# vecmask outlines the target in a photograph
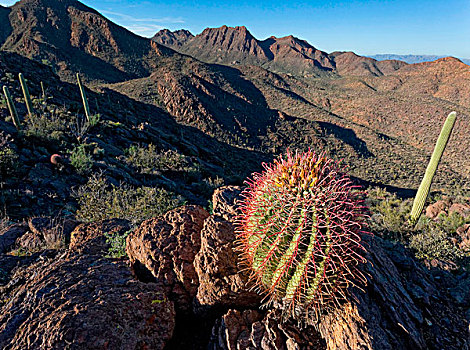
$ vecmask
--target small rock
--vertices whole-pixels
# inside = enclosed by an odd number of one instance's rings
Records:
[[[28,226],[25,224],[13,224],[4,229],[0,231],[0,254],[8,253],[14,246],[17,239],[24,235],[28,230]]]
[[[212,197],[213,213],[221,216],[225,219],[230,221],[235,218],[238,213],[238,207],[242,199],[240,195],[242,191],[242,187],[238,186],[223,186],[215,190]]]
[[[432,219],[434,219],[438,218],[439,214],[446,211],[449,207],[451,204],[449,200],[440,200],[430,205],[426,208],[426,216]]]

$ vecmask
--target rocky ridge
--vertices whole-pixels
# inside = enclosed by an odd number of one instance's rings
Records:
[[[66,251],[46,250],[10,263],[17,268],[6,272],[9,277],[0,285],[0,346],[17,349],[45,344],[51,349],[67,347],[73,349],[92,344],[97,349],[116,347],[127,349],[147,348],[162,349],[194,348],[231,349],[469,349],[470,339],[470,301],[466,292],[470,281],[470,276],[456,278],[441,269],[428,269],[417,263],[406,249],[373,236],[364,236],[368,252],[367,263],[361,267],[368,280],[365,290],[351,289],[348,299],[336,311],[322,316],[319,322],[302,328],[295,322],[283,319],[276,308],[259,309],[261,297],[252,292],[246,276],[238,269],[238,258],[233,245],[235,238],[233,223],[240,191],[240,187],[225,187],[215,190],[213,215],[196,206],[184,206],[145,222],[127,237],[128,260],[105,258],[106,242],[100,238],[106,232],[112,235],[127,223],[118,221],[78,225],[72,233],[72,243]],[[28,229],[19,232],[17,225],[2,232],[0,243],[14,229],[20,239]],[[1,255],[2,261],[9,261],[8,255]]]

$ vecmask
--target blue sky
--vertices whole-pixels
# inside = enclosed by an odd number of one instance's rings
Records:
[[[281,36],[292,34],[308,41],[317,48],[329,52],[337,50],[350,50],[363,55],[383,53],[449,55],[464,58],[470,58],[470,0],[424,1],[409,0],[361,1],[320,1],[236,0],[215,2],[206,0],[190,1],[185,0],[149,1],[117,0],[83,0],[85,4],[96,9],[115,22],[143,36],[151,36],[161,28],[178,29],[185,28],[196,34],[209,27],[245,25],[256,38],[263,39],[272,35]],[[0,0],[1,5],[11,5],[14,1]]]

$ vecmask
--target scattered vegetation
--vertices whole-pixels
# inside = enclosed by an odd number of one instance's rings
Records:
[[[367,202],[371,213],[369,221],[372,232],[387,239],[398,242],[413,249],[417,258],[431,260],[435,259],[451,263],[457,266],[466,266],[469,262],[470,252],[465,252],[457,246],[456,241],[458,238],[457,229],[467,223],[470,223],[470,218],[466,219],[457,212],[442,212],[434,221],[425,216],[420,217],[416,225],[410,224],[409,217],[412,204],[412,199],[400,199],[396,195],[379,188],[373,188],[368,190],[368,197]]]
[[[75,194],[79,207],[76,216],[81,221],[89,222],[112,218],[126,219],[136,224],[141,222],[146,219],[158,216],[167,211],[183,204],[183,200],[174,194],[161,188],[147,187],[146,186],[134,188],[126,184],[114,185],[107,182],[103,174],[93,174],[85,185],[79,187]]]
[[[136,168],[142,174],[156,174],[162,171],[185,171],[192,170],[189,160],[184,156],[176,151],[172,150],[162,151],[158,151],[155,145],[151,144],[145,147],[133,145],[126,152],[126,156],[125,160],[127,164]]]
[[[9,174],[10,176],[15,173],[18,166],[19,166],[18,161],[18,155],[12,145],[12,139],[6,135],[0,130],[0,180],[5,179]]]

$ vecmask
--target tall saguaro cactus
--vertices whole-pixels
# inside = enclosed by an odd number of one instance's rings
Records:
[[[452,112],[448,115],[435,146],[434,150],[427,168],[414,200],[409,220],[412,225],[415,225],[419,218],[422,212],[430,190],[431,184],[441,158],[452,132],[456,119],[456,112]]]
[[[6,100],[13,122],[18,131],[19,130],[21,129],[21,124],[18,115],[17,111],[12,98],[7,87],[3,85],[3,90]]]
[[[28,112],[29,117],[32,118],[33,116],[34,110],[33,106],[29,92],[26,82],[22,73],[19,73],[19,79],[23,93],[25,101],[25,102]]]
[[[86,95],[85,90],[80,78],[79,74],[77,72],[77,80],[81,95],[85,112],[86,117],[88,121],[89,122],[90,122],[91,116],[89,107]]]

